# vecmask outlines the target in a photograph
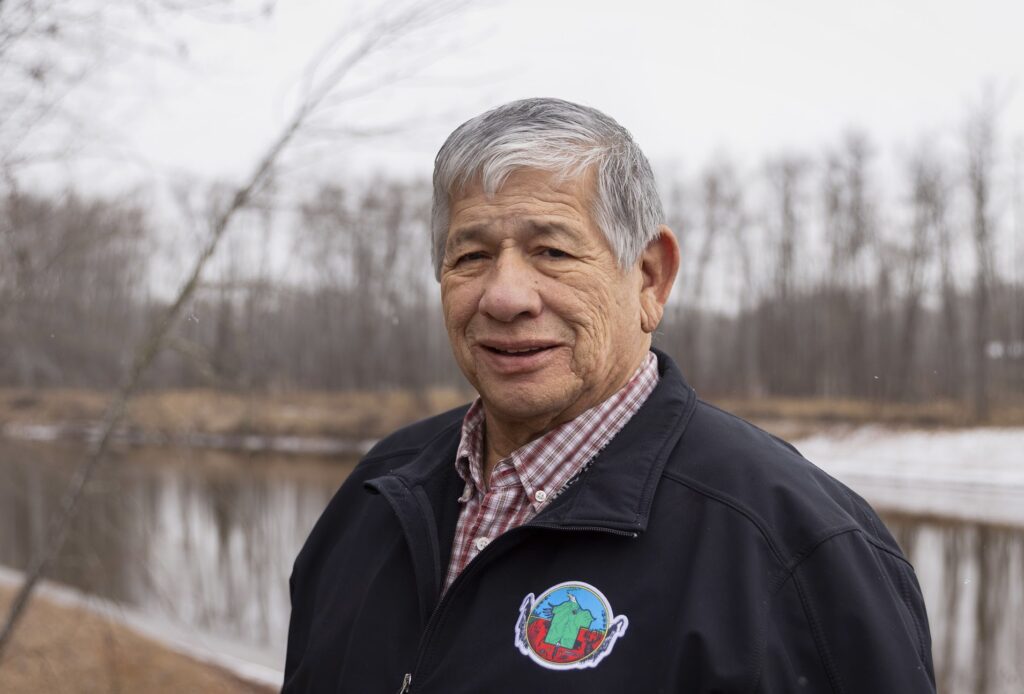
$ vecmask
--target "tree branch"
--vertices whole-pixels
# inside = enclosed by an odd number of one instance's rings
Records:
[[[198,286],[203,272],[237,214],[248,206],[254,197],[270,179],[281,156],[315,112],[354,68],[376,52],[408,35],[433,23],[467,4],[464,0],[444,2],[415,2],[373,24],[372,29],[358,44],[329,69],[323,78],[310,82],[310,88],[277,137],[264,152],[243,184],[236,189],[229,204],[213,217],[208,240],[195,260],[187,278],[177,291],[174,301],[164,311],[137,348],[130,371],[108,406],[101,424],[100,435],[76,470],[50,526],[49,539],[45,547],[31,562],[22,585],[12,603],[0,636],[0,661],[39,581],[43,578],[52,562],[62,549],[89,480],[107,456],[113,433],[125,415],[128,403],[138,389],[144,375],[167,342],[169,333]],[[333,51],[328,45],[313,62],[326,61]],[[316,74],[318,66],[314,64],[306,74]]]

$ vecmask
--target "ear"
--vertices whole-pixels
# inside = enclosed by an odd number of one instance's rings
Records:
[[[640,296],[641,312],[641,328],[646,333],[653,333],[662,319],[665,305],[669,296],[680,265],[680,249],[676,237],[667,226],[663,225],[659,227],[659,236],[649,243],[641,256],[640,265],[642,283]]]

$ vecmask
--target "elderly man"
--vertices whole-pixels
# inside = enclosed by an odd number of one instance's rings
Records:
[[[516,692],[789,692],[910,693],[934,691],[928,624],[914,571],[869,505],[778,439],[698,399],[670,358],[650,347],[679,265],[678,242],[666,226],[649,163],[627,131],[599,111],[557,100],[533,99],[503,105],[460,126],[437,155],[434,175],[433,254],[447,329],[456,361],[480,396],[473,404],[411,425],[377,443],[334,497],[295,561],[291,582],[292,612],[283,692]]]

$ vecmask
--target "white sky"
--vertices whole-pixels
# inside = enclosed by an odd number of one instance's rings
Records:
[[[658,168],[682,163],[690,171],[722,148],[749,162],[788,147],[816,153],[852,125],[868,131],[883,153],[905,150],[925,136],[955,136],[969,104],[988,82],[1008,101],[1002,115],[1002,152],[1024,148],[1024,1],[864,0],[858,3],[804,0],[689,2],[570,0],[512,0],[481,4],[423,38],[434,49],[454,40],[462,46],[446,59],[428,65],[421,74],[341,114],[363,125],[414,121],[417,125],[398,136],[330,146],[317,166],[359,177],[378,170],[429,177],[433,156],[448,132],[462,121],[498,103],[527,96],[556,96],[599,107],[630,129]],[[186,66],[153,61],[126,71],[115,96],[103,95],[102,108],[88,107],[119,145],[138,154],[147,166],[105,167],[89,172],[90,185],[132,185],[155,173],[180,172],[202,180],[239,178],[283,123],[303,65],[322,39],[359,9],[375,5],[331,0],[280,0],[271,18],[238,25],[188,23],[174,29],[188,41],[191,58]],[[392,56],[372,69],[385,70],[401,56]]]

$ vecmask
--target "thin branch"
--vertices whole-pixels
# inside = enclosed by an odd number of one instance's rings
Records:
[[[97,468],[106,458],[114,431],[124,417],[128,403],[138,389],[142,378],[166,343],[169,333],[198,286],[204,269],[217,250],[225,233],[236,216],[269,181],[280,157],[308,120],[352,69],[381,48],[440,19],[466,3],[461,1],[417,4],[373,26],[373,32],[351,51],[318,82],[299,105],[277,138],[265,151],[244,183],[235,192],[226,208],[214,217],[208,241],[196,259],[186,280],[180,287],[172,304],[166,308],[137,349],[134,360],[125,380],[108,406],[101,424],[99,439],[90,447],[89,454],[76,470],[50,526],[49,540],[43,551],[34,558],[10,607],[0,638],[0,661],[37,585],[63,547],[87,484]]]

